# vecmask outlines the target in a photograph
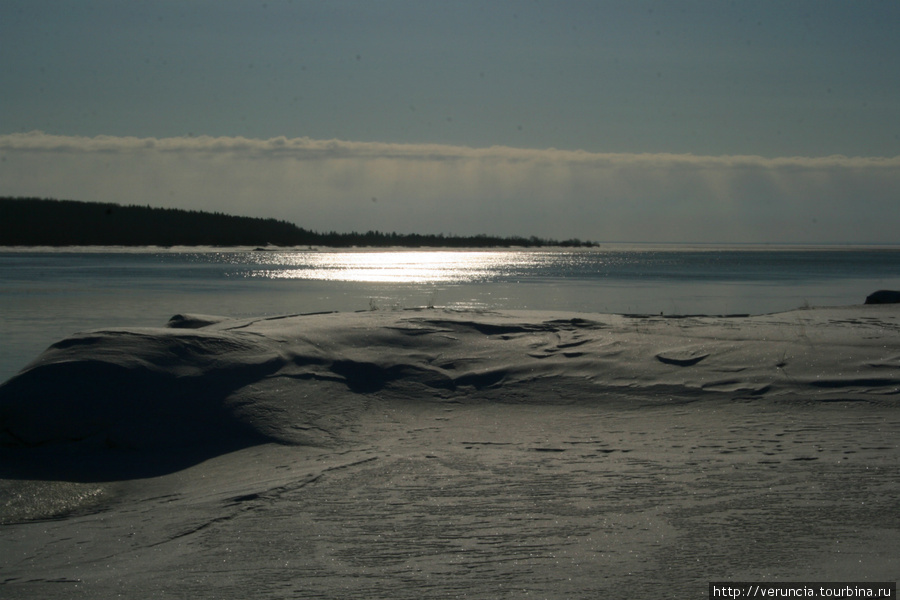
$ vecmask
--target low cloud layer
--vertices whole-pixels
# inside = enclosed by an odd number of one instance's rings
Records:
[[[900,206],[900,157],[812,157],[704,156],[661,154],[602,154],[554,149],[484,148],[420,144],[397,144],[278,138],[264,140],[229,137],[132,138],[59,136],[35,132],[0,136],[0,195],[50,197],[205,210],[284,219],[317,231],[371,230],[431,233],[525,235],[610,241],[824,243],[836,242],[895,243]]]

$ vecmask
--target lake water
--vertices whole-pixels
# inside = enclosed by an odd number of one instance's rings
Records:
[[[438,250],[254,251],[250,249],[114,249],[50,250],[8,249],[0,254],[0,381],[7,379],[55,341],[79,330],[123,326],[162,326],[173,314],[189,312],[243,317],[325,311],[390,310],[424,306],[486,310],[518,309],[655,314],[760,314],[802,307],[859,304],[876,289],[900,289],[900,248],[691,248],[671,246],[585,249],[444,251]]]

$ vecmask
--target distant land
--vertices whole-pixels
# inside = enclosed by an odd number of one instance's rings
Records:
[[[238,216],[198,211],[52,199],[0,197],[0,246],[241,246],[418,247],[592,247],[597,243],[573,239],[560,241],[536,237],[462,236],[438,234],[403,234],[374,231],[342,233],[334,232],[323,233],[307,230],[282,220]]]

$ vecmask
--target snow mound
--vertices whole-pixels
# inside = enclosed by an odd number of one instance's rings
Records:
[[[97,447],[144,448],[235,448],[267,442],[324,445],[340,443],[342,430],[367,408],[370,399],[428,402],[630,403],[636,405],[715,398],[809,401],[886,400],[900,393],[900,306],[860,306],[747,317],[683,317],[563,314],[539,312],[478,313],[431,310],[304,315],[238,320],[202,315],[178,315],[164,328],[107,329],[76,334],[53,345],[18,375],[0,386],[0,441],[3,445],[34,446],[76,442]]]

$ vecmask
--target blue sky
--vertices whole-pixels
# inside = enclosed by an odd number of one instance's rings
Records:
[[[665,1],[521,2],[156,0],[151,2],[100,0],[5,0],[0,6],[0,194],[35,195],[208,209],[284,218],[310,228],[542,235],[620,241],[900,242],[887,223],[897,223],[900,182],[900,3],[893,1]],[[322,153],[324,140],[341,152]]]

